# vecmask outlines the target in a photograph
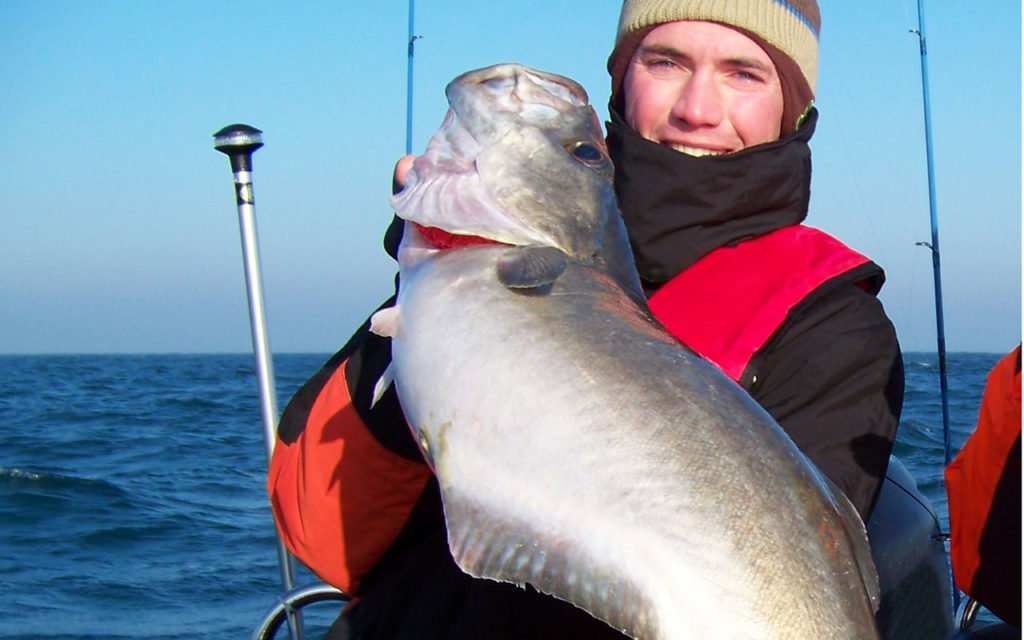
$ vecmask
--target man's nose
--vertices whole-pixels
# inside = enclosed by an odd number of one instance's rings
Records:
[[[723,112],[722,95],[720,90],[711,74],[698,71],[690,76],[681,87],[672,111],[673,118],[693,127],[702,127],[715,126],[721,122]]]

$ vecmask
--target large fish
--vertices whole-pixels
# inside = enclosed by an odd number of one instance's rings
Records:
[[[407,221],[400,253],[400,290],[397,305],[374,316],[374,331],[393,337],[393,373],[404,412],[440,484],[452,556],[470,575],[532,586],[576,605],[634,638],[739,638],[876,639],[873,611],[878,588],[862,523],[844,496],[834,492],[768,415],[722,372],[668,335],[648,312],[611,185],[612,171],[598,121],[583,89],[572,80],[516,65],[501,65],[463,74],[446,87],[450,108],[444,123],[410,171],[405,189],[392,200],[397,214]]]

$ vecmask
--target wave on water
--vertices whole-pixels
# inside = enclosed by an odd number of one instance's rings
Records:
[[[23,468],[12,468],[0,467],[0,495],[12,496],[18,494],[29,494],[39,497],[50,496],[64,498],[87,497],[94,500],[105,499],[125,499],[126,493],[114,483],[102,478],[88,478]]]

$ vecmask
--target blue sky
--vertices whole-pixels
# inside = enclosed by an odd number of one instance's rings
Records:
[[[245,122],[263,129],[266,147],[255,154],[255,187],[270,338],[274,352],[332,352],[389,292],[394,267],[378,243],[391,215],[388,206],[392,167],[405,145],[407,3],[302,2],[177,2],[1,0],[0,13],[0,353],[242,352],[250,349],[239,234],[227,158],[213,150],[211,134],[228,123]],[[914,244],[930,237],[919,53],[916,1],[823,2],[823,25],[810,223],[838,236],[885,266],[889,278],[882,296],[906,351],[935,349],[931,254]],[[1021,9],[1017,2],[985,0],[974,3],[930,2],[925,7],[948,349],[1005,352],[1021,339]],[[604,119],[609,87],[605,67],[620,4],[615,0],[559,2],[533,0],[418,0],[413,150],[421,150],[444,115],[443,87],[453,76],[472,68],[513,60],[572,77],[584,85]]]

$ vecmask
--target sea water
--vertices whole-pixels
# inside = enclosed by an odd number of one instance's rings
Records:
[[[169,640],[178,638],[233,639],[250,637],[281,591],[275,536],[265,489],[266,456],[252,355],[142,355],[0,356],[0,638],[125,639]],[[906,354],[906,404],[895,450],[939,513],[944,530],[949,530],[943,481],[943,435],[937,363],[932,354]],[[973,429],[987,373],[1002,354],[951,354],[948,359],[950,421],[955,452]],[[323,364],[327,355],[276,355],[277,392],[282,408],[295,390]],[[319,604],[327,621],[337,613],[337,604]],[[302,570],[298,583],[315,580]]]

